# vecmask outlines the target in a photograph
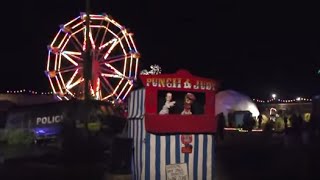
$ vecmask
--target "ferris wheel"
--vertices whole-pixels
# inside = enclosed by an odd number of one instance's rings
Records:
[[[84,99],[85,90],[84,73],[84,68],[86,44],[87,40],[85,31],[89,30],[89,37],[91,44],[91,48],[92,74],[89,83],[92,99],[114,102],[122,101],[130,91],[133,86],[134,81],[137,77],[139,54],[136,47],[131,33],[124,27],[107,15],[89,15],[90,22],[89,26],[86,26],[86,14],[82,12],[79,16],[65,24],[60,25],[60,29],[50,45],[48,45],[48,55],[46,71],[45,71],[50,83],[52,89],[59,99],[64,100],[68,100],[72,98]]]

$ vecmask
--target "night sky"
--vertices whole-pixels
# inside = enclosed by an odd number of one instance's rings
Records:
[[[134,38],[138,49],[142,56],[140,69],[148,68],[153,64],[161,65],[163,73],[172,73],[181,68],[185,68],[195,75],[216,79],[221,82],[221,89],[233,89],[238,90],[253,97],[264,98],[269,98],[271,93],[277,93],[280,98],[294,98],[299,95],[309,97],[320,92],[320,75],[316,74],[320,66],[320,44],[319,13],[316,4],[305,3],[301,1],[300,4],[282,4],[277,1],[236,1],[226,0],[214,1],[132,0],[92,0],[91,7],[93,13],[107,13],[120,23],[130,29],[135,34]],[[21,1],[8,1],[1,11],[1,64],[0,74],[1,90],[32,89],[39,91],[49,91],[49,83],[44,73],[47,55],[47,45],[50,44],[59,29],[59,25],[67,22],[85,11],[85,0],[65,0],[45,1],[33,0]]]

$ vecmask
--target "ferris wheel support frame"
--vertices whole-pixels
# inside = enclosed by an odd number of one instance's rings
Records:
[[[86,47],[84,55],[85,55],[84,60],[84,79],[85,87],[84,85],[85,100],[87,101],[91,99],[90,89],[90,85],[89,84],[91,79],[92,69],[91,49],[90,34],[89,30],[87,30],[85,34],[86,38]],[[90,0],[86,0],[86,29],[91,29],[90,28]]]

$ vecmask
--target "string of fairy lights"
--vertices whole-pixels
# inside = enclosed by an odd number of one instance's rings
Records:
[[[312,102],[312,100],[313,99],[309,98],[298,97],[294,99],[276,99],[274,98],[266,100],[258,99],[251,99],[255,102],[260,103],[303,103]]]
[[[287,99],[273,98],[266,100],[261,99],[257,98],[253,98],[252,100],[257,103],[303,103],[312,102],[312,100],[313,99],[309,98],[298,97],[294,99]],[[40,95],[53,95],[55,94],[51,91],[47,92],[32,90],[21,89],[19,90],[8,90],[0,92],[0,94],[23,94]]]
[[[51,92],[43,92],[32,90],[21,89],[19,90],[8,90],[1,92],[0,93],[3,94],[25,94],[40,95],[52,95],[55,93]]]

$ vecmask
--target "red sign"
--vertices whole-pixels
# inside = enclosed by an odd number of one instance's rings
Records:
[[[188,144],[192,143],[192,135],[181,135],[181,142],[184,144]]]
[[[191,144],[188,144],[183,147],[181,147],[181,152],[184,153],[192,153],[192,150],[193,148]]]
[[[139,75],[146,89],[145,96],[145,123],[147,131],[153,133],[160,133],[164,134],[173,133],[214,133],[216,130],[215,111],[215,95],[217,88],[217,82],[211,79],[191,75],[187,70],[180,70],[173,74],[143,75]]]
[[[192,148],[193,148],[191,144],[193,139],[192,140],[192,135],[181,135],[181,141],[183,145],[181,148],[181,152],[184,153],[192,153]]]

